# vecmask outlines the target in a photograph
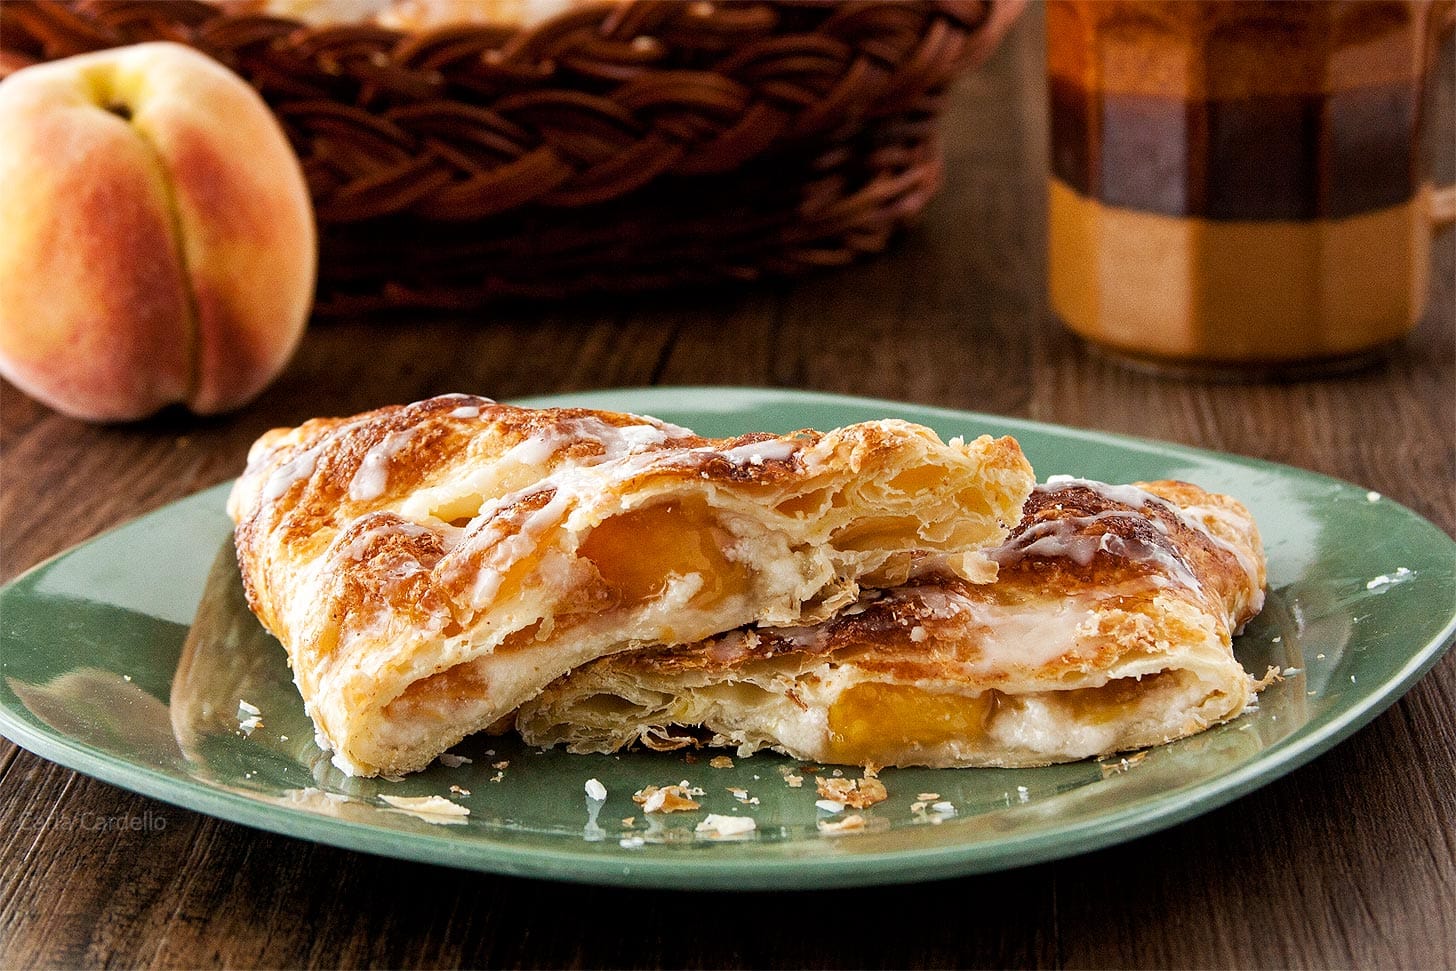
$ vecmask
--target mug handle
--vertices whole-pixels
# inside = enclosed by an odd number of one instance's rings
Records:
[[[1450,228],[1456,223],[1456,184],[1436,187],[1432,190],[1429,202],[1429,216],[1435,232]],[[1444,36],[1444,42],[1450,42],[1452,34],[1456,32],[1456,2],[1446,6],[1438,32],[1438,36]]]
[[[1456,222],[1456,184],[1433,188],[1429,203],[1429,216],[1434,229],[1438,231],[1451,228]]]

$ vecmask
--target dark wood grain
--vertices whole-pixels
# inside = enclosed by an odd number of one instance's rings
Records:
[[[1001,874],[906,887],[785,894],[706,895],[598,889],[495,877],[375,858],[245,829],[96,783],[0,741],[0,966],[624,966],[1451,967],[1456,943],[1456,659],[1448,658],[1387,713],[1317,762],[1204,817],[1112,849]],[[962,407],[1186,442],[1290,463],[1367,484],[1456,532],[1456,241],[1449,233],[1435,247],[1431,310],[1419,330],[1380,367],[1351,377],[1289,384],[1209,385],[1163,380],[1125,371],[1087,352],[1048,317],[1043,296],[1045,131],[1040,23],[1035,9],[985,71],[962,82],[946,125],[951,157],[945,190],[924,220],[882,258],[792,284],[492,311],[472,320],[346,322],[313,329],[285,377],[251,408],[206,421],[172,414],[135,426],[97,429],[52,414],[6,386],[0,390],[0,572],[5,578],[112,525],[236,474],[251,440],[267,427],[460,389],[506,398],[595,387],[695,383],[802,387]],[[1433,115],[1443,175],[1452,177],[1453,71],[1448,53]],[[96,835],[64,824],[84,814],[161,816],[163,830]]]

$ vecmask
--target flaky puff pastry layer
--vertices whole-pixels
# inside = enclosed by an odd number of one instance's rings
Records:
[[[980,586],[952,576],[921,576],[896,589],[869,592],[819,625],[738,630],[697,645],[604,658],[557,681],[518,713],[517,726],[528,743],[605,753],[639,741],[659,750],[704,743],[737,747],[741,755],[767,747],[810,761],[901,766],[1036,766],[1161,744],[1239,715],[1257,686],[1233,656],[1230,636],[1262,607],[1265,567],[1259,536],[1249,512],[1235,500],[1177,481],[1115,486],[1078,480],[1056,480],[1035,490],[1013,535],[992,555],[1001,565],[996,582]]]
[[[577,409],[523,409],[468,396],[447,396],[343,419],[320,419],[260,437],[230,498],[239,562],[251,608],[284,645],[320,742],[344,771],[365,775],[416,771],[464,736],[497,723],[565,672],[613,652],[697,641],[749,623],[813,624],[856,599],[862,586],[900,584],[919,568],[947,571],[971,582],[990,580],[996,568],[980,551],[1002,542],[1034,483],[1030,468],[1013,439],[943,442],[927,428],[889,419],[834,430],[710,440],[652,418]]]

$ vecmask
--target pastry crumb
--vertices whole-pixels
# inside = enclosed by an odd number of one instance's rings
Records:
[[[422,817],[434,816],[449,817],[462,817],[470,815],[470,809],[437,795],[418,797],[410,797],[381,795],[380,799],[394,808]]]
[[[620,822],[623,828],[633,828],[635,825],[636,816],[622,818]]]
[[[239,700],[237,716],[239,729],[245,736],[249,736],[257,729],[263,726],[260,709],[244,700]]]
[[[504,777],[504,771],[497,771],[494,776],[490,777],[489,782],[496,783],[503,781]]]
[[[712,838],[728,838],[745,835],[756,830],[756,822],[752,817],[730,816],[718,814],[710,814],[695,826],[694,833]]]
[[[867,776],[861,779],[833,778],[816,780],[818,793],[823,799],[835,801],[856,809],[863,809],[887,799],[888,793],[883,783],[873,776]]]
[[[839,820],[828,820],[822,819],[817,821],[817,828],[821,832],[833,835],[864,830],[866,826],[866,821],[864,817],[858,814],[852,814]]]
[[[492,763],[492,768],[499,770],[504,770],[510,766],[510,760],[502,760],[497,762]]]
[[[1147,751],[1139,751],[1119,758],[1114,762],[1099,761],[1098,763],[1102,777],[1105,779],[1115,775],[1124,773],[1144,760],[1147,755]]]
[[[941,797],[939,793],[931,792],[924,792],[917,794],[916,799],[927,802],[927,803],[939,800]]]
[[[1253,685],[1255,692],[1260,691],[1274,683],[1281,682],[1283,679],[1282,670],[1276,665],[1271,665],[1267,668],[1263,677],[1255,681]]]
[[[471,795],[471,791],[460,786],[452,784],[449,790],[459,796],[467,796]]]
[[[633,801],[643,806],[644,813],[667,813],[696,810],[701,808],[699,803],[690,798],[690,790],[685,780],[681,785],[649,786],[633,794]]]
[[[802,776],[793,774],[785,774],[784,780],[789,788],[801,788],[804,780]]]
[[[708,762],[709,766],[715,769],[725,769],[734,767],[733,759],[727,756],[721,755],[713,758]]]

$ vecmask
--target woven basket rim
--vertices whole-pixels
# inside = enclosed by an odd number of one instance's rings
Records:
[[[235,14],[201,0],[5,0],[0,74],[32,61],[147,40],[175,40],[209,53],[250,81],[271,105],[303,163],[320,229],[323,304],[452,305],[488,292],[546,295],[791,273],[841,263],[880,248],[921,209],[942,178],[934,121],[950,79],[989,50],[985,30],[1022,0],[776,0],[586,3],[536,25],[508,28],[457,24],[414,32],[367,24],[321,26],[257,12]],[[474,232],[500,245],[476,247],[460,234]],[[353,239],[371,239],[372,251],[351,245]]]

